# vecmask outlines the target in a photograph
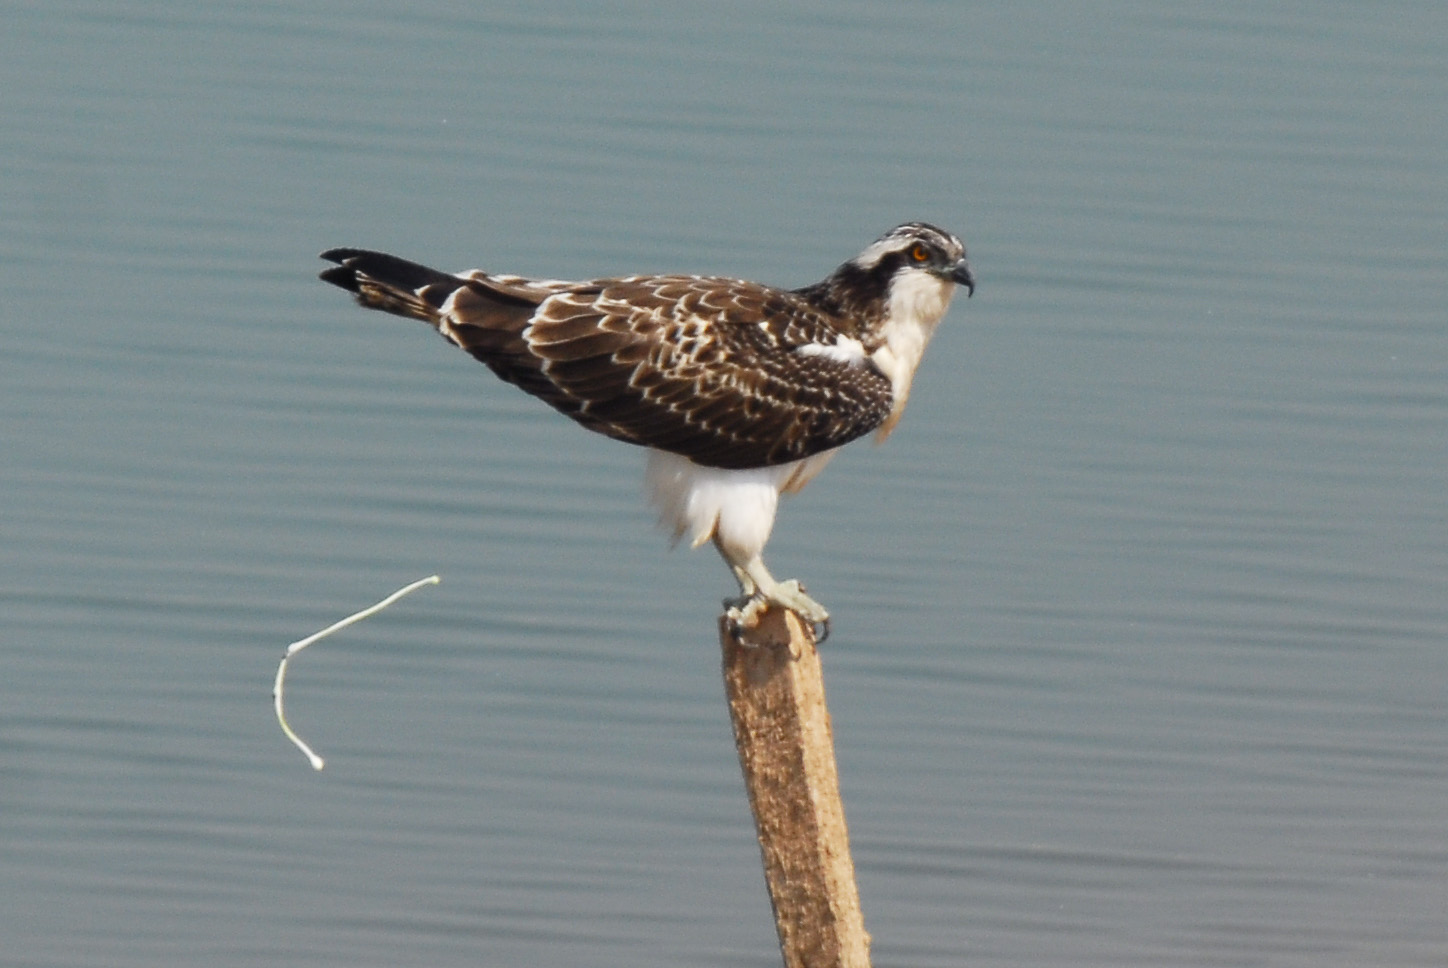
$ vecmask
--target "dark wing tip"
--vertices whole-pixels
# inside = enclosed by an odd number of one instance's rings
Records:
[[[348,247],[337,247],[321,252],[319,258],[340,264],[350,259],[360,257],[380,254],[370,250]]]
[[[338,265],[327,269],[319,274],[319,279],[343,289],[355,293],[360,293],[360,288],[357,273],[352,267],[345,265]]]
[[[357,268],[353,262],[360,257],[378,255],[368,250],[346,247],[338,247],[321,252],[318,257],[338,264],[319,273],[319,279],[354,293],[360,292]]]
[[[449,293],[463,283],[458,277],[385,253],[359,248],[335,248],[323,252],[319,257],[339,264],[320,273],[320,279],[356,293],[361,280],[372,280],[386,287],[417,294],[427,287],[438,286]]]

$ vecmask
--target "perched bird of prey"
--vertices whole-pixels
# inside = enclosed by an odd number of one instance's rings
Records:
[[[770,606],[789,608],[827,634],[829,614],[796,580],[776,581],[761,560],[781,494],[796,492],[818,473],[841,446],[874,430],[882,440],[901,418],[924,350],[959,284],[973,294],[974,280],[960,239],[932,225],[916,222],[896,226],[821,282],[792,291],[728,278],[680,275],[642,275],[577,282],[533,279],[474,270],[449,275],[390,255],[352,248],[331,249],[320,256],[337,264],[319,277],[354,294],[362,306],[424,321],[501,376],[589,429],[648,449],[646,483],[664,525],[696,547],[711,540],[738,580],[742,597],[725,603],[735,631],[752,627]]]

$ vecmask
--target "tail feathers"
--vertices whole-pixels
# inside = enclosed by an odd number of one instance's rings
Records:
[[[441,307],[454,292],[467,284],[466,280],[387,254],[360,249],[338,248],[321,253],[321,257],[339,264],[320,273],[322,280],[355,294],[359,303],[368,307],[437,324]]]
[[[326,251],[320,257],[338,264],[320,273],[320,279],[354,294],[362,306],[429,323],[450,342],[471,354],[502,378],[548,400],[566,412],[578,409],[578,401],[553,402],[558,390],[540,371],[542,359],[534,354],[523,334],[541,302],[572,284],[559,281],[535,281],[513,276],[491,277],[477,270],[464,275],[452,275],[387,254],[361,249],[339,248]]]

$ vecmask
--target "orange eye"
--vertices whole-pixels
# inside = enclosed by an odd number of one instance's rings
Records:
[[[918,263],[928,262],[929,254],[924,244],[917,243],[910,249],[909,253],[912,260]]]

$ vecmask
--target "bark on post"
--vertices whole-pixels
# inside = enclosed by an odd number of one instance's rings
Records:
[[[830,722],[824,694],[821,667],[812,632],[791,612],[775,609],[765,614],[743,643],[735,641],[722,617],[720,630],[725,686],[740,760],[755,820],[785,968],[869,968],[869,937],[864,928],[840,796]]]

